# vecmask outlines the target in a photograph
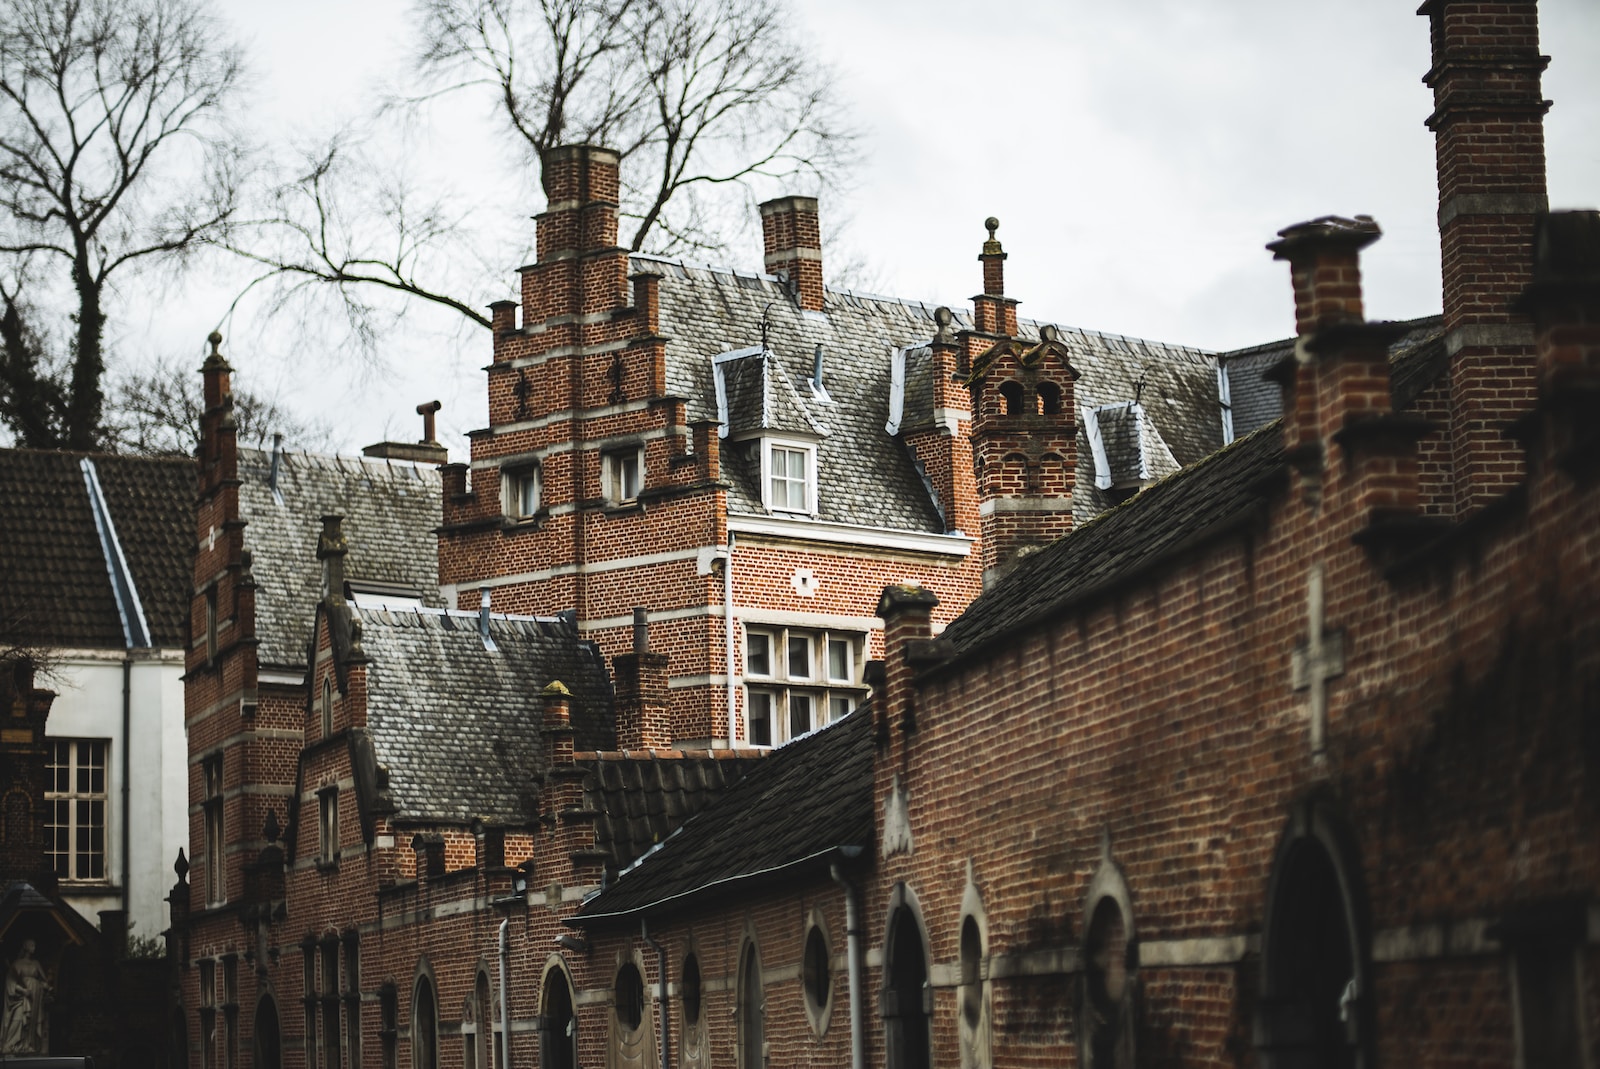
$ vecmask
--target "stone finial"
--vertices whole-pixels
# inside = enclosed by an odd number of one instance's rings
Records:
[[[180,846],[173,868],[179,883],[185,882],[190,869],[190,864],[186,856],[184,848]]]
[[[984,221],[989,236],[984,243],[979,258],[983,265],[983,295],[997,297],[1004,296],[1003,262],[1007,257],[996,235],[1000,220],[992,216]]]
[[[997,217],[991,216],[985,219],[984,225],[988,233],[988,237],[985,242],[983,250],[985,254],[998,254],[1002,252],[1001,244],[995,236],[1000,222]]]
[[[567,699],[571,697],[571,691],[559,680],[553,680],[541,690],[541,696],[547,699]]]
[[[207,340],[210,345],[210,351],[205,360],[202,370],[215,369],[230,370],[226,360],[220,350],[220,346],[223,340],[223,335],[217,331],[213,331],[208,335]]]
[[[945,306],[940,306],[935,309],[933,316],[936,326],[935,334],[933,339],[935,343],[944,344],[954,344],[956,340],[952,327],[954,320],[954,315],[951,309]]]

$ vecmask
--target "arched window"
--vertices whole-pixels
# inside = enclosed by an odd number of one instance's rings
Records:
[[[990,1017],[985,965],[989,954],[986,910],[969,861],[966,885],[962,897],[958,947],[957,1029],[961,1069],[989,1069],[992,1065],[992,1022]]]
[[[619,970],[615,981],[614,994],[614,1005],[617,1021],[623,1030],[630,1033],[638,1030],[643,1022],[645,996],[643,979],[636,965],[627,961]]]
[[[491,990],[487,973],[481,970],[477,974],[471,1003],[472,1017],[476,1030],[467,1040],[468,1068],[474,1066],[489,1069],[496,1064],[496,1053],[492,1048],[493,1027]]]
[[[320,712],[322,737],[326,738],[333,733],[333,689],[330,675],[324,677],[321,691]]]
[[[926,946],[920,923],[909,904],[903,901],[891,907],[887,937],[883,1007],[887,1063],[890,1069],[929,1069],[931,1062],[930,1012],[931,1004]],[[906,890],[901,886],[896,888],[891,901],[904,895]]]
[[[263,994],[258,1002],[255,1017],[253,1036],[254,1049],[253,1066],[257,1069],[281,1069],[281,1041],[279,1017],[275,1002],[270,994]]]
[[[1052,381],[1041,381],[1037,387],[1040,415],[1055,415],[1061,413],[1062,399],[1062,392],[1060,387]]]
[[[959,945],[960,982],[959,999],[960,1011],[966,1027],[975,1029],[981,1020],[982,992],[980,969],[982,954],[981,938],[976,919],[969,915],[964,918],[961,929]]]
[[[1286,1067],[1317,1069],[1351,1069],[1370,1064],[1370,1002],[1364,950],[1365,910],[1358,883],[1359,866],[1345,836],[1320,805],[1297,806],[1278,849],[1269,886],[1262,949],[1262,986],[1257,1033],[1263,1069]]]
[[[438,1038],[437,1005],[433,985],[430,978],[425,973],[417,979],[414,994],[411,1019],[411,1041],[413,1069],[438,1069]]]
[[[1092,1069],[1119,1069],[1132,1066],[1128,924],[1116,897],[1108,895],[1100,898],[1094,908],[1084,942],[1085,993],[1081,1027],[1087,1056],[1086,1063]]]
[[[754,942],[747,942],[741,955],[738,982],[737,1020],[738,1026],[738,1069],[762,1069],[765,1060],[764,1025],[764,997],[759,956]]]
[[[565,970],[557,965],[547,970],[542,987],[541,1069],[577,1069],[576,1024],[572,989]]]
[[[686,1030],[696,1028],[701,1021],[702,979],[697,955],[690,953],[686,958],[682,967],[681,994],[681,1009]]]
[[[1024,398],[1024,387],[1013,379],[1000,383],[998,389],[1001,399],[1002,416],[1017,416],[1025,413]]]

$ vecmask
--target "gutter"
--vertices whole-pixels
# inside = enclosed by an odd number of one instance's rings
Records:
[[[776,866],[724,878],[646,903],[607,913],[581,914],[567,918],[562,922],[569,926],[581,928],[590,924],[627,919],[681,904],[713,890],[799,871],[825,861],[852,860],[860,856],[865,848],[859,845],[845,844],[830,847]]]

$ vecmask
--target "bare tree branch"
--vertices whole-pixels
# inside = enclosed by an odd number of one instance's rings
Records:
[[[64,266],[75,296],[65,356],[50,383],[9,357],[0,384],[0,417],[24,445],[89,449],[101,444],[108,286],[114,276],[144,264],[179,262],[233,215],[238,149],[221,121],[242,72],[237,51],[220,43],[211,21],[189,0],[10,0],[0,8],[0,268],[47,293],[51,287],[43,266],[28,259],[40,253]],[[49,314],[15,288],[5,300],[5,313],[23,322]],[[42,423],[19,414],[47,400],[45,385],[64,396],[64,406]]]

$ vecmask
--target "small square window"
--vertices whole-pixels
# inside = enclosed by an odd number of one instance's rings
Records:
[[[502,480],[502,492],[503,514],[509,518],[520,519],[530,518],[538,512],[541,500],[541,476],[537,464],[508,469],[504,472]]]
[[[807,448],[776,444],[770,444],[767,453],[767,504],[772,510],[794,512],[809,512],[812,508],[812,463],[812,451]]]
[[[635,500],[643,488],[644,474],[643,450],[635,448],[604,453],[602,459],[603,492],[607,502],[622,503]]]
[[[772,661],[771,652],[772,636],[759,632],[747,633],[746,675],[767,677],[772,675]]]

